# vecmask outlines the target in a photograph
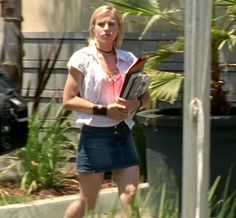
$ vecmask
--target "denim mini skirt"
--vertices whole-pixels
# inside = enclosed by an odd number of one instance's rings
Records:
[[[127,167],[137,165],[139,165],[139,159],[133,137],[132,133],[128,126],[123,121],[119,124],[111,127],[94,127],[85,125],[82,127],[80,139],[78,148],[77,157],[77,168],[79,172],[95,173],[96,172],[108,172],[113,170]]]

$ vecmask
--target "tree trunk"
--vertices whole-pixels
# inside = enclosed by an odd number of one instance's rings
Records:
[[[23,47],[22,45],[23,41],[23,37],[21,31],[21,24],[22,20],[21,11],[21,0],[0,0],[1,6],[0,29],[0,70],[11,80],[13,84],[16,89],[21,90],[22,84],[22,74],[23,76],[22,67]]]
[[[212,56],[211,67],[211,115],[215,116],[218,115],[230,115],[230,106],[228,102],[227,101],[226,96],[227,92],[223,90],[224,81],[220,79],[221,68],[220,67],[219,62],[220,64],[219,57],[219,53],[218,49],[222,41],[223,41],[222,38],[217,39],[217,38],[212,37],[211,52]]]

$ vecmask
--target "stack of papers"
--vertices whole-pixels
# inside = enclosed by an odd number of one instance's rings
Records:
[[[136,62],[129,68],[125,78],[123,86],[121,92],[120,97],[127,99],[131,99],[135,97],[135,96],[139,97],[145,93],[151,81],[150,77],[146,75],[143,71],[143,69],[145,62],[146,61],[144,57],[139,57]]]

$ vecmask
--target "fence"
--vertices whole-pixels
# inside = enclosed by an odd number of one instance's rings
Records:
[[[54,68],[53,73],[41,97],[41,104],[48,103],[53,96],[60,102],[62,97],[62,93],[67,73],[66,65],[69,58],[73,52],[85,46],[86,45],[87,33],[66,33],[63,37],[61,33],[24,33],[24,49],[25,55],[23,59],[24,74],[23,87],[23,92],[24,94],[30,82],[30,96],[33,97],[37,82],[37,77],[40,61],[40,50],[41,52],[41,60],[45,62],[52,44],[56,38],[59,42],[63,40],[62,48]],[[139,35],[135,33],[130,34],[126,34],[124,39],[123,48],[132,52],[138,56],[144,53],[157,50],[159,45],[173,40],[177,37],[177,33],[171,32],[166,33],[154,33],[147,35],[143,40],[138,40]],[[236,67],[235,66],[222,69],[226,72],[222,74],[222,79],[226,80],[226,84],[225,89],[230,91],[228,98],[232,104],[236,104]],[[162,70],[179,72],[183,72],[183,54],[178,54],[173,56],[159,66],[158,69]],[[230,60],[236,62],[236,55],[233,55]],[[222,62],[225,58],[221,55]],[[32,100],[31,98],[28,103],[31,104]]]

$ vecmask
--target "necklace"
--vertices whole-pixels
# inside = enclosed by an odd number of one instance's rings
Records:
[[[97,47],[96,48],[97,50],[103,53],[108,54],[114,53],[114,48],[112,47],[113,48],[109,51],[106,51],[101,49]]]

